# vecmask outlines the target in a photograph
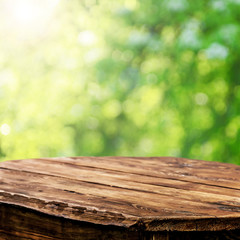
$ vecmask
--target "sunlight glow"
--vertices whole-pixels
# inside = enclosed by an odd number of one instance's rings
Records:
[[[32,23],[33,22],[37,21],[41,14],[41,9],[39,9],[37,5],[32,3],[29,3],[25,1],[26,2],[17,2],[13,5],[12,14],[16,21],[21,25],[27,25]]]
[[[8,135],[11,131],[11,129],[9,125],[5,123],[1,125],[0,130],[1,134],[6,135]]]
[[[78,36],[78,40],[81,45],[86,46],[90,46],[96,43],[97,39],[96,35],[94,34],[95,33],[89,30],[86,30],[81,32],[80,33]]]
[[[4,2],[3,9],[2,7],[1,12],[4,16],[6,28],[10,31],[20,33],[29,34],[38,33],[44,29],[47,25],[51,16],[53,15],[55,8],[60,0],[53,0],[49,1],[43,0],[23,0],[19,1],[9,0]]]

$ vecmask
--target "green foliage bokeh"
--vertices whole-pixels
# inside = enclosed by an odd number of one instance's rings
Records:
[[[36,24],[14,22],[13,7],[6,7],[6,1],[2,0],[0,15],[0,159],[14,159],[40,157],[89,155],[100,156],[107,155],[138,156],[173,156],[235,163],[240,164],[240,111],[240,27],[239,22],[240,0],[191,1],[183,0],[139,0],[118,1],[100,0],[71,1],[59,0],[49,16],[36,19]],[[33,1],[38,9],[48,7],[48,1]],[[17,1],[9,1],[14,5]],[[25,5],[30,3],[24,0]]]

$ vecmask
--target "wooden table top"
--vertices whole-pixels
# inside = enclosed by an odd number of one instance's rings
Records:
[[[54,158],[32,159],[8,161],[0,163],[0,204],[7,204],[20,206],[56,216],[97,224],[121,226],[134,230],[143,229],[147,231],[162,231],[166,230],[189,231],[216,231],[224,229],[240,229],[240,166],[229,164],[169,157],[153,157],[149,158],[133,157],[65,157],[61,158]]]

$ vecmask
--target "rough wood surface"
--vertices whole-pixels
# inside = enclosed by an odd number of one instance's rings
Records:
[[[141,240],[239,240],[240,238],[240,231],[236,230],[230,231],[225,231],[206,231],[201,232],[197,231],[185,232],[146,232],[144,236]]]
[[[236,165],[168,157],[137,158],[123,157],[75,157],[71,158],[53,158],[18,160],[0,163],[0,205],[8,204],[25,208],[51,215],[88,223],[106,225],[127,228],[133,231],[215,231],[240,229],[240,167]]]
[[[140,233],[136,231],[130,231],[126,228],[111,226],[105,226],[87,223],[54,216],[45,214],[32,210],[12,205],[4,204],[0,204],[0,214],[1,218],[0,225],[0,239],[3,240],[63,240],[137,240],[141,239]]]

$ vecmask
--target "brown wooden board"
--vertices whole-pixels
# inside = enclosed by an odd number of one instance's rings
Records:
[[[54,217],[60,217],[71,221],[115,227],[127,229],[133,232],[192,231],[203,231],[240,230],[240,167],[232,164],[167,157],[140,158],[124,157],[76,157],[64,158],[52,158],[17,160],[0,163],[0,206],[13,206],[41,213]],[[2,224],[4,221],[3,210],[0,219]]]
[[[122,227],[99,225],[78,221],[67,219],[62,217],[58,217],[42,213],[29,209],[17,206],[6,204],[0,204],[0,212],[1,216],[0,227],[0,240],[55,240],[53,239],[61,240],[137,240],[142,238],[139,232],[135,231],[130,231],[127,229]]]
[[[62,217],[58,217],[46,214],[26,208],[7,204],[0,204],[0,214],[1,218],[0,227],[0,240],[55,240],[53,239],[61,240],[206,240],[221,240],[240,239],[240,230],[208,231],[194,231],[186,232],[188,231],[180,232],[176,231],[150,232],[142,230],[136,231],[132,231],[127,228],[119,227],[108,225],[100,225],[78,221],[67,219]]]

